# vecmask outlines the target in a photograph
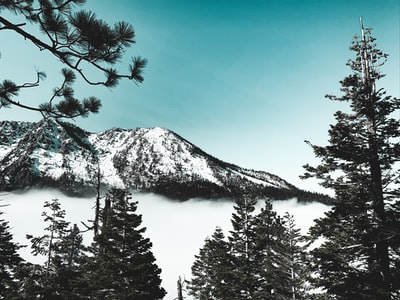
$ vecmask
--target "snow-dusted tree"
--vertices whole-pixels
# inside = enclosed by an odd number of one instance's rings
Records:
[[[311,287],[310,286],[311,274],[309,266],[310,261],[307,249],[307,245],[305,242],[305,237],[300,234],[300,229],[296,227],[295,221],[293,216],[286,212],[282,218],[284,229],[284,233],[282,239],[282,244],[283,248],[282,253],[282,259],[281,264],[288,277],[290,293],[290,299],[294,300],[309,299],[310,295],[308,293]]]
[[[314,167],[307,165],[305,177],[313,176],[322,180],[323,186],[334,189],[336,198],[333,208],[312,227],[311,233],[316,239],[322,237],[323,244],[313,251],[315,272],[318,271],[319,285],[339,299],[375,299],[388,300],[399,296],[400,286],[399,260],[400,254],[400,195],[399,184],[400,172],[399,168],[400,156],[400,121],[398,117],[400,106],[400,100],[387,95],[384,89],[377,86],[378,81],[384,76],[380,70],[388,56],[378,49],[370,29],[365,29],[361,23],[361,36],[355,36],[350,49],[355,52],[355,58],[346,63],[353,72],[341,81],[343,96],[326,96],[332,100],[350,103],[350,112],[336,111],[336,124],[331,125],[329,145],[324,147],[312,145],[315,155],[321,159],[320,166]]]
[[[198,255],[195,255],[195,261],[192,266],[192,279],[188,286],[189,294],[197,299],[201,300],[205,299],[212,300],[234,299],[231,286],[234,267],[230,255],[230,248],[228,243],[221,228],[217,227],[211,238],[207,238],[204,245],[200,250]]]
[[[142,71],[146,64],[146,60],[139,57],[133,57],[126,73],[121,73],[115,68],[115,64],[121,60],[127,48],[135,43],[135,33],[133,27],[125,22],[119,22],[112,26],[97,18],[94,13],[78,9],[77,6],[84,4],[85,0],[21,0],[17,1],[0,1],[0,12],[7,10],[13,13],[6,16],[0,14],[0,31],[10,31],[30,42],[40,51],[48,52],[65,66],[61,71],[63,79],[59,87],[55,88],[47,101],[36,107],[15,98],[24,90],[38,87],[45,77],[45,73],[37,70],[37,76],[31,82],[17,83],[5,78],[0,84],[0,108],[14,106],[40,112],[44,117],[63,118],[85,117],[90,113],[97,113],[101,105],[100,100],[95,97],[79,99],[74,96],[73,84],[77,73],[87,84],[104,86],[111,88],[116,86],[120,79],[127,79],[139,84],[143,80]],[[31,25],[26,24],[27,20]]]
[[[217,228],[211,238],[207,238],[204,245],[199,252],[192,267],[192,279],[189,285],[189,294],[198,299],[242,299],[263,300],[274,299],[279,300],[312,299],[305,293],[308,287],[309,277],[308,261],[303,238],[295,227],[293,217],[287,213],[283,219],[275,212],[270,201],[266,201],[264,206],[257,215],[255,211],[255,205],[257,201],[247,198],[236,199],[235,210],[232,216],[232,223],[233,227],[227,242],[221,229]]]
[[[258,288],[259,275],[254,267],[257,262],[259,262],[259,254],[256,249],[256,234],[255,227],[256,223],[255,218],[255,208],[256,200],[245,197],[237,199],[234,207],[235,211],[232,215],[231,221],[233,229],[228,237],[230,246],[230,252],[234,269],[232,273],[232,281],[230,282],[230,286],[235,297],[234,299],[253,299],[254,294]]]
[[[160,270],[156,264],[154,256],[151,250],[152,244],[149,239],[144,237],[145,228],[141,227],[142,217],[136,213],[138,203],[133,201],[128,191],[117,189],[111,189],[106,196],[105,204],[101,218],[101,225],[92,245],[89,249],[92,256],[88,258],[83,267],[85,290],[81,293],[94,299],[149,299],[162,299],[166,291],[161,287]]]
[[[281,219],[273,209],[271,201],[266,201],[264,206],[256,217],[256,248],[257,258],[253,264],[253,269],[258,273],[258,281],[257,288],[254,299],[287,299],[290,294],[289,275],[286,269],[285,261],[286,255],[286,250],[283,245],[285,230]]]

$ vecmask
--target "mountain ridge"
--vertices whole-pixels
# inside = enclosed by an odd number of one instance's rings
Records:
[[[55,187],[67,194],[78,195],[92,194],[96,187],[97,178],[101,179],[101,188],[106,189],[110,187],[128,188],[146,192],[152,192],[176,199],[184,200],[195,197],[214,199],[242,197],[284,199],[296,197],[303,201],[311,201],[328,202],[330,198],[324,195],[303,191],[276,175],[263,171],[259,171],[243,168],[231,163],[225,162],[211,155],[173,131],[161,127],[128,129],[114,128],[94,133],[86,131],[73,124],[49,119],[44,119],[38,122],[0,121],[0,190],[8,191],[33,187]]]

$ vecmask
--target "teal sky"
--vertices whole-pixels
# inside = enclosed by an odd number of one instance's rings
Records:
[[[274,173],[302,188],[318,190],[313,181],[301,181],[297,178],[302,172],[302,165],[315,161],[312,151],[303,141],[307,139],[316,144],[326,144],[328,127],[333,121],[332,115],[340,106],[323,98],[326,93],[339,94],[339,80],[350,73],[345,61],[355,56],[348,50],[353,36],[360,33],[359,17],[362,16],[366,27],[372,27],[380,49],[389,54],[389,60],[382,70],[387,75],[380,83],[392,96],[399,97],[400,5],[399,0],[296,0],[251,0],[245,1],[223,0],[151,0],[147,1],[131,0],[89,0],[85,7],[111,23],[124,20],[132,24],[136,32],[136,43],[126,55],[127,59],[137,55],[147,58],[149,63],[145,71],[145,81],[139,87],[129,82],[123,82],[113,90],[90,87],[78,81],[75,94],[80,97],[95,95],[102,99],[103,107],[99,114],[83,120],[78,118],[75,123],[90,131],[99,131],[114,127],[130,128],[159,126],[171,129],[218,158],[245,167]],[[59,66],[56,60],[32,47],[28,43],[8,33],[0,32],[0,79],[9,78],[18,82],[33,80],[36,68],[46,71],[48,78],[41,88],[29,90],[20,96],[23,100],[43,102],[52,88],[59,84]],[[0,119],[27,120],[38,120],[41,116],[14,109],[1,109]]]

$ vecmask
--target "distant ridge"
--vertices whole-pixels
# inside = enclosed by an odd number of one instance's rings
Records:
[[[304,191],[290,184],[278,176],[266,172],[247,169],[223,161],[210,155],[172,131],[160,127],[128,129],[113,128],[102,132],[90,133],[70,123],[44,119],[37,123],[10,121],[0,121],[0,190],[7,191],[36,187],[55,187],[67,194],[80,195],[93,194],[97,175],[100,174],[102,188],[115,187],[135,189],[140,191],[151,192],[182,200],[197,197],[212,199],[243,197],[281,199],[297,198],[301,201],[316,201],[328,203],[332,200],[328,196]]]

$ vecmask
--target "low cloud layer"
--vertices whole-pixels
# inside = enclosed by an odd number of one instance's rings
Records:
[[[162,271],[163,287],[169,292],[165,299],[173,299],[176,295],[176,282],[179,277],[189,279],[191,274],[191,266],[194,260],[194,256],[202,246],[206,237],[211,236],[217,226],[221,227],[227,236],[231,228],[231,216],[234,210],[232,201],[224,200],[213,201],[197,199],[193,199],[185,202],[172,201],[153,194],[134,194],[133,199],[139,202],[138,212],[143,215],[143,226],[147,228],[145,236],[150,238],[153,244],[153,252]],[[68,197],[55,190],[37,190],[21,193],[6,193],[0,196],[1,204],[9,204],[2,210],[6,213],[2,216],[9,221],[15,240],[22,244],[28,245],[25,234],[42,235],[45,225],[41,216],[44,202],[57,198],[61,201],[62,208],[66,210],[66,220],[72,224],[76,223],[83,229],[81,223],[93,218],[94,212],[94,198],[84,198]],[[315,203],[301,204],[294,200],[273,202],[274,209],[282,216],[286,211],[295,216],[297,226],[305,233],[312,224],[314,219],[322,216],[329,208],[323,204]],[[29,261],[40,263],[44,262],[43,257],[32,257],[29,246],[21,250],[21,255]],[[91,240],[91,233],[84,233],[84,241],[89,244]],[[257,205],[258,209],[264,205],[261,200]]]

